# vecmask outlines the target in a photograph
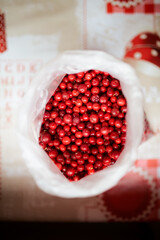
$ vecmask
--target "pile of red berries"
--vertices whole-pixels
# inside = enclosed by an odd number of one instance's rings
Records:
[[[126,122],[125,117],[127,110],[127,105],[126,100],[122,92],[119,80],[112,77],[109,73],[96,70],[90,70],[85,72],[81,72],[76,74],[66,74],[62,81],[46,105],[39,139],[39,143],[63,174],[71,181],[77,181],[83,177],[105,168],[115,163],[117,160],[124,147],[126,138]]]

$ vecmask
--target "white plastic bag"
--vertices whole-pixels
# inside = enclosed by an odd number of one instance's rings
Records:
[[[71,52],[66,52],[47,64],[38,74],[31,84],[29,90],[25,96],[19,114],[19,126],[18,133],[23,156],[25,163],[40,189],[50,194],[67,198],[80,197],[87,197],[99,194],[107,190],[116,185],[120,178],[124,176],[136,159],[137,155],[137,149],[141,141],[143,130],[143,124],[144,120],[143,113],[143,99],[141,90],[137,78],[133,69],[127,64],[105,53],[98,51],[69,51]],[[120,80],[122,90],[127,100],[128,111],[126,116],[127,124],[127,138],[125,147],[116,163],[115,164],[92,175],[87,176],[76,182],[69,182],[67,178],[62,174],[43,149],[39,146],[38,139],[44,111],[47,102],[59,84],[66,73],[70,74],[84,71],[92,69],[108,72],[114,77]]]

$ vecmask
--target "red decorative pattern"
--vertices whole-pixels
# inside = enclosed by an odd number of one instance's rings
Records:
[[[144,32],[139,34],[130,41],[127,46],[124,58],[132,58],[136,60],[144,60],[156,65],[159,67],[160,67],[160,38],[156,33]]]
[[[117,185],[113,188],[105,192],[97,197],[99,198],[97,207],[100,209],[106,218],[106,221],[127,221],[158,220],[159,216],[158,210],[160,207],[160,202],[159,197],[157,193],[160,175],[159,173],[160,165],[160,159],[155,159],[141,160],[141,159],[136,161],[135,165],[129,173],[123,177]]]
[[[106,12],[109,14],[118,13],[131,14],[138,13],[151,14],[155,14],[160,13],[160,2],[159,2],[155,0],[145,0],[145,1],[141,3],[137,3],[137,5],[128,7],[120,6],[116,5],[115,1],[110,0],[112,1],[108,2],[107,0],[106,5]],[[117,2],[119,2],[118,0]],[[122,2],[121,0],[120,2]]]
[[[5,18],[4,13],[0,13],[0,53],[4,53],[2,52],[6,51],[7,48],[6,39],[5,24]]]

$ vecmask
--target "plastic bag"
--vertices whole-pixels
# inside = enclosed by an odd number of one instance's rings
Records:
[[[32,82],[28,91],[23,100],[19,113],[19,121],[18,134],[24,160],[29,170],[40,189],[41,189],[47,193],[58,196],[68,198],[93,196],[101,193],[113,187],[126,173],[131,167],[137,156],[137,149],[142,139],[144,118],[143,113],[143,96],[137,78],[133,69],[127,64],[105,53],[98,51],[69,51],[61,55],[49,63],[39,72],[37,76]],[[47,155],[45,151],[39,146],[38,139],[43,116],[46,104],[66,73],[70,74],[85,71],[92,69],[99,70],[107,72],[120,81],[123,92],[127,100],[128,111],[126,116],[127,124],[127,137],[125,147],[116,163],[109,167],[83,178],[77,182],[69,182]]]

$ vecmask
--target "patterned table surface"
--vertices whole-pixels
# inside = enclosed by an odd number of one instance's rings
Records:
[[[38,188],[24,164],[21,154],[16,135],[17,107],[33,78],[40,68],[49,60],[65,50],[78,49],[95,49],[105,51],[119,58],[123,58],[125,54],[125,48],[128,42],[134,37],[140,33],[151,32],[158,36],[160,33],[160,0],[142,0],[138,1],[118,0],[98,0],[71,0],[67,1],[61,0],[51,0],[29,1],[25,0],[20,4],[18,0],[6,1],[2,0],[0,8],[0,100],[0,219],[7,220],[27,220],[52,221],[147,221],[160,219],[160,139],[159,128],[154,129],[154,119],[158,118],[157,115],[150,119],[154,130],[152,137],[148,140],[139,148],[138,159],[128,174],[119,182],[117,186],[106,192],[95,197],[80,199],[65,199],[51,196],[43,192]],[[158,110],[160,102],[159,98],[160,90],[160,85],[156,85],[156,81],[148,87],[147,103],[152,105],[152,101],[156,102]]]

